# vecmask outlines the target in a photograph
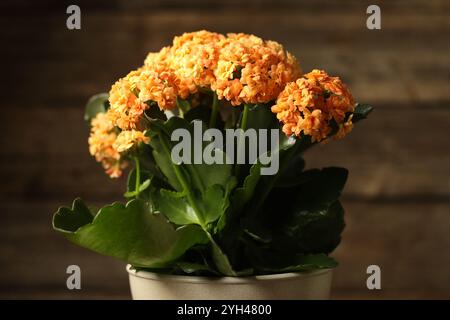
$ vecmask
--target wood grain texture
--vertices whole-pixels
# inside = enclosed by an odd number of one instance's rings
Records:
[[[162,1],[77,1],[82,10],[82,31],[70,31],[65,28],[67,2],[38,1],[0,1],[1,78],[0,103],[2,124],[0,138],[0,279],[0,298],[120,299],[129,298],[128,282],[123,263],[75,247],[51,230],[51,215],[59,205],[70,203],[75,196],[81,196],[92,205],[99,205],[121,199],[124,186],[123,180],[111,181],[88,154],[87,143],[88,129],[82,119],[84,103],[91,94],[108,90],[113,82],[141,64],[146,54],[168,44],[173,36],[188,31],[203,29],[221,32],[246,32],[279,41],[298,57],[304,71],[323,68],[342,77],[359,101],[374,105],[376,109],[369,119],[358,125],[348,138],[312,150],[306,156],[308,166],[344,166],[351,170],[343,199],[347,214],[347,225],[341,245],[333,255],[341,262],[335,273],[333,299],[450,298],[450,232],[450,143],[448,139],[450,124],[450,18],[450,2],[445,0],[379,1],[382,11],[382,30],[370,31],[365,28],[366,8],[373,1],[269,0],[185,1],[176,0]],[[68,291],[65,286],[65,268],[72,263],[82,267],[82,291]],[[365,285],[366,269],[369,264],[379,264],[382,270],[382,291],[368,291]]]

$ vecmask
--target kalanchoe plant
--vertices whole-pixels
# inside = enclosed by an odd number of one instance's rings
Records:
[[[344,226],[344,209],[339,201],[348,173],[346,169],[334,167],[304,170],[303,153],[320,142],[343,137],[352,130],[353,124],[365,118],[373,108],[355,103],[350,93],[340,79],[317,69],[303,75],[295,58],[274,41],[265,41],[252,35],[236,34],[223,35],[204,31],[183,34],[175,38],[172,46],[148,55],[143,66],[116,82],[109,93],[94,96],[88,101],[85,118],[92,125],[89,140],[90,152],[112,178],[119,177],[126,168],[131,165],[125,194],[126,204],[114,203],[98,210],[90,209],[80,198],[74,201],[71,208],[61,207],[53,217],[53,227],[74,243],[102,254],[118,258],[137,268],[166,273],[229,276],[305,271],[336,266],[336,262],[328,256],[339,244]],[[203,129],[216,128],[220,134],[229,129],[242,129],[236,148],[222,147],[214,141],[201,141],[197,150],[182,155],[189,158],[208,149],[223,162],[209,164],[196,161],[177,163],[171,154],[177,142],[172,140],[174,131],[184,129],[194,137],[197,124]],[[239,163],[238,156],[247,153],[251,146],[244,134],[251,129],[274,129],[281,133],[279,143],[266,153],[279,158],[279,169],[274,175],[263,175],[261,170],[269,165],[260,157],[250,163]]]

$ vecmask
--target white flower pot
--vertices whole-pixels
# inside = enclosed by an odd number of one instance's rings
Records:
[[[332,269],[326,269],[304,273],[289,273],[248,277],[230,277],[212,278],[192,276],[166,275],[143,271],[136,271],[129,264],[127,268],[132,296],[136,300],[208,300],[212,299],[223,300],[254,300],[265,299],[269,300],[276,299],[329,299],[332,276]]]

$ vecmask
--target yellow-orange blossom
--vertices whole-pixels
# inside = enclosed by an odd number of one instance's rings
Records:
[[[137,143],[149,143],[149,138],[145,136],[145,132],[138,131],[133,129],[129,130],[125,130],[118,133],[119,130],[114,126],[107,114],[103,113],[99,113],[91,120],[91,132],[88,140],[90,153],[95,157],[98,162],[101,162],[106,172],[110,177],[115,178],[120,177],[122,173],[122,169],[128,165],[120,154],[132,148]]]
[[[294,82],[288,83],[284,89],[279,95],[275,105],[271,107],[272,112],[276,113],[277,117],[283,124],[283,132],[288,135],[294,134],[298,136],[302,134],[311,136],[313,141],[320,141],[326,139],[332,130],[332,120],[340,127],[336,136],[339,138],[350,132],[353,126],[351,116],[345,120],[346,114],[354,111],[355,104],[352,96],[346,87],[338,77],[331,77],[325,71],[317,70],[313,70],[312,72],[305,74]]]

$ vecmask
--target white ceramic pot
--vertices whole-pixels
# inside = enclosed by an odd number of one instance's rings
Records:
[[[332,268],[305,273],[289,273],[248,277],[230,277],[212,278],[192,276],[166,275],[143,271],[135,271],[129,264],[127,268],[132,296],[136,300],[195,300],[250,300],[299,299],[303,300],[320,299],[329,299],[332,276]]]

